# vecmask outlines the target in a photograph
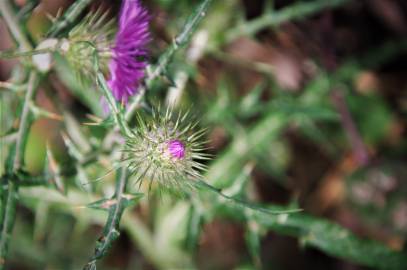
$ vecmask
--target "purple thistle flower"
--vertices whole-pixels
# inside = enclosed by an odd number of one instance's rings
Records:
[[[116,35],[115,44],[112,49],[113,56],[109,64],[110,76],[108,83],[115,99],[123,103],[127,103],[129,97],[137,93],[140,82],[144,76],[144,71],[147,65],[146,60],[148,52],[146,48],[151,39],[149,28],[149,15],[146,9],[142,7],[139,0],[123,0],[120,14],[118,31]]]
[[[181,141],[177,140],[171,140],[168,145],[168,149],[172,157],[179,159],[183,159],[185,155],[185,147],[183,143]]]

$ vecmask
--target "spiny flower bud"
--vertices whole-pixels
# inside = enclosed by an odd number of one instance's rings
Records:
[[[138,127],[135,131],[135,136],[127,140],[125,152],[127,153],[126,164],[139,186],[145,181],[149,181],[149,190],[154,186],[180,194],[191,188],[194,181],[202,178],[201,173],[205,169],[205,165],[201,164],[200,161],[209,159],[209,155],[201,152],[205,149],[201,140],[204,133],[204,129],[197,132],[192,131],[197,124],[186,123],[188,114],[183,115],[179,114],[175,121],[172,120],[173,114],[168,110],[164,116],[160,116],[156,113],[153,114],[153,120],[147,121],[138,115]]]
[[[114,20],[107,20],[107,12],[103,14],[101,10],[97,10],[96,12],[90,13],[77,25],[70,31],[63,48],[61,52],[66,58],[70,65],[77,73],[80,79],[82,79],[92,73],[94,69],[94,65],[93,61],[94,57],[94,49],[96,49],[100,67],[102,71],[107,71],[108,63],[111,57],[111,49],[115,30],[114,25]]]

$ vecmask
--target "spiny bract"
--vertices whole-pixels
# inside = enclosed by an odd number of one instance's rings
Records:
[[[127,155],[124,161],[140,187],[144,181],[148,181],[148,190],[150,191],[153,186],[173,192],[181,194],[193,187],[194,181],[202,178],[201,172],[205,169],[205,165],[201,164],[200,161],[210,159],[209,155],[201,152],[205,149],[203,140],[201,140],[206,130],[192,131],[197,125],[197,123],[192,124],[185,121],[188,117],[188,113],[183,114],[179,113],[173,122],[173,113],[168,109],[164,116],[160,116],[154,112],[151,120],[147,121],[138,114],[138,129],[134,131],[136,136],[127,139],[125,151]]]

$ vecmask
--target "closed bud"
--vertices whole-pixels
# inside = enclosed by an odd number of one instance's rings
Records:
[[[206,167],[202,164],[202,160],[209,159],[209,155],[201,152],[205,149],[202,140],[204,134],[204,130],[194,132],[194,128],[197,124],[186,123],[187,114],[181,115],[179,113],[177,118],[173,120],[173,114],[168,110],[164,117],[154,113],[153,120],[146,120],[138,116],[138,128],[135,132],[135,136],[127,139],[126,148],[127,158],[125,159],[126,165],[134,176],[136,181],[140,186],[144,182],[148,182],[149,191],[153,186],[181,194],[193,186],[193,182],[202,178],[201,173]]]

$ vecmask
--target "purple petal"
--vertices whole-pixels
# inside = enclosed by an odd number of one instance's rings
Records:
[[[148,54],[146,47],[151,40],[149,29],[149,16],[147,10],[143,8],[138,0],[123,0],[119,21],[119,28],[117,33],[114,47],[112,49],[113,57],[109,64],[110,78],[108,84],[112,91],[114,97],[120,102],[127,103],[129,97],[137,93],[141,81],[145,75],[144,71],[148,63],[144,60]]]
[[[180,159],[184,158],[185,154],[185,146],[181,141],[177,140],[171,140],[168,145],[168,149],[172,157],[179,159]]]

